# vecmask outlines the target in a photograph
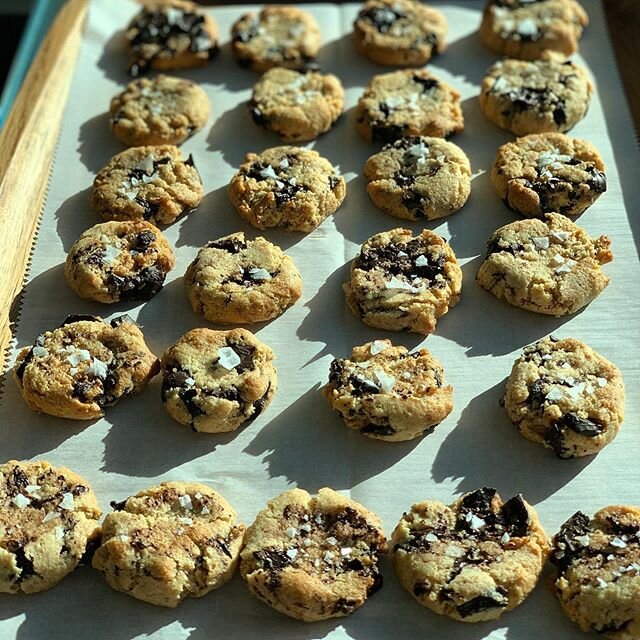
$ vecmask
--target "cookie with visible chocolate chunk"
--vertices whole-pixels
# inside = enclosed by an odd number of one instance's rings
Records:
[[[139,393],[146,387],[147,383],[159,370],[159,360],[149,351],[139,326],[126,314],[107,322],[96,316],[78,315],[68,317],[61,326],[38,336],[33,346],[24,348],[18,354],[14,368],[14,378],[25,401],[32,410],[60,417],[81,420],[88,420],[102,417],[105,407],[113,405],[124,397]]]
[[[347,616],[365,603],[366,599],[382,586],[382,578],[378,569],[378,556],[387,552],[387,544],[379,518],[360,504],[341,495],[329,488],[322,488],[315,497],[300,489],[290,490],[271,500],[265,509],[259,512],[253,525],[248,528],[241,557],[240,572],[251,593],[277,611],[302,621],[309,622]]]
[[[509,417],[524,437],[554,450],[561,459],[595,454],[615,438],[623,421],[625,396],[623,380],[619,369],[584,343],[572,338],[559,339],[547,337],[524,349],[523,355],[515,362],[507,382],[503,403]]]
[[[518,307],[546,315],[560,316],[575,313],[596,298],[608,285],[610,280],[603,272],[601,266],[613,260],[609,239],[605,236],[591,238],[587,233],[564,216],[556,213],[546,215],[544,220],[530,219],[515,222],[501,227],[492,235],[487,244],[487,253],[476,275],[477,283],[498,298]]]
[[[96,176],[90,198],[91,206],[106,220],[145,220],[157,225],[170,224],[181,215],[198,207],[204,194],[202,182],[191,155],[185,160],[177,147],[170,145],[134,147],[115,155]]]
[[[54,467],[45,461],[18,461],[12,460],[0,465],[0,592],[10,594],[26,594],[44,591],[56,585],[78,566],[100,535],[100,509],[94,492],[84,479],[65,467]]]
[[[500,146],[491,174],[491,181],[497,194],[510,208],[527,217],[543,217],[545,213],[556,212],[570,216],[580,215],[600,197],[607,187],[604,163],[596,148],[587,141],[572,138],[560,133],[531,134]]]
[[[374,235],[363,244],[360,252],[352,261],[350,281],[343,285],[349,307],[366,324],[376,328],[398,331],[411,331],[427,335],[435,330],[437,319],[446,313],[459,301],[462,282],[462,273],[453,251],[444,239],[434,232],[425,229],[415,238],[410,230],[399,228]]]
[[[256,227],[262,229],[281,227],[287,230],[310,232],[338,209],[346,194],[346,183],[329,161],[311,149],[289,146],[280,146],[267,149],[259,154],[250,153],[246,155],[245,162],[231,180],[228,191],[231,202],[242,217]]]
[[[163,286],[167,273],[173,268],[175,261],[173,250],[160,231],[148,222],[136,220],[132,221],[114,221],[98,224],[84,232],[71,248],[65,264],[65,277],[70,287],[82,298],[103,303],[148,300],[158,293]]]
[[[401,584],[421,604],[435,612],[463,622],[478,622],[496,619],[521,604],[536,585],[549,553],[549,543],[535,511],[519,494],[504,503],[495,489],[486,487],[466,494],[449,506],[436,501],[427,501],[416,504],[403,516],[392,535],[393,563]]]
[[[417,135],[444,137],[460,132],[464,129],[464,124],[459,92],[440,80],[426,69],[407,69],[374,76],[367,86],[356,107],[356,129],[364,139],[370,142],[389,143],[403,137]]]
[[[243,424],[255,420],[269,405],[277,389],[277,372],[273,362],[275,353],[246,329],[235,329],[228,331],[216,331],[200,327],[186,333],[163,354],[162,361],[163,377],[161,395],[164,406],[173,419],[195,431],[214,433],[233,431]]]
[[[351,359],[334,359],[330,366],[329,383],[322,388],[323,395],[340,415],[347,426],[370,438],[392,442],[409,440],[431,432],[437,425],[449,415],[453,407],[452,398],[453,390],[450,385],[445,386],[444,371],[439,361],[423,348],[411,354],[404,346],[394,346],[390,340],[377,340],[352,349]]]

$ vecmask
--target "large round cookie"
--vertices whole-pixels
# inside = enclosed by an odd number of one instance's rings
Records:
[[[486,256],[480,267],[476,277],[478,283],[498,298],[518,307],[543,314],[559,316],[575,313],[598,296],[609,283],[609,279],[603,272],[600,266],[613,260],[609,239],[605,236],[593,238],[563,215],[547,214],[544,220],[530,219],[514,222],[498,229],[488,241]]]
[[[347,426],[370,438],[393,442],[409,440],[430,432],[452,412],[452,387],[445,384],[443,366],[425,348],[412,353],[402,346],[395,346],[388,340],[378,340],[353,348],[351,359],[334,359],[330,366],[329,383],[322,388],[324,396],[339,414]]]
[[[11,461],[0,465],[0,593],[23,594],[39,592],[53,587],[75,569],[100,535],[99,519],[101,512],[94,492],[85,480],[66,467],[54,467],[44,461]]]
[[[466,494],[449,506],[436,501],[430,501],[414,504],[409,512],[405,513],[393,533],[392,541],[394,567],[402,585],[421,604],[436,612],[464,622],[477,622],[495,619],[522,603],[535,586],[544,566],[549,550],[547,538],[534,509],[518,495],[503,503],[495,489],[486,487]]]
[[[259,512],[254,523],[247,531],[244,550],[241,555],[240,571],[252,594],[278,611],[299,620],[308,622],[349,615],[364,603],[369,596],[382,586],[382,578],[378,570],[378,555],[387,552],[386,541],[379,518],[361,505],[340,495],[331,489],[322,488],[315,497],[300,489],[287,491],[269,502],[267,508]]]
[[[103,416],[104,407],[114,404],[123,397],[139,393],[159,370],[159,362],[146,346],[142,332],[128,315],[120,316],[107,323],[97,316],[68,316],[62,325],[37,337],[33,346],[24,348],[18,354],[14,369],[14,377],[21,393],[29,407],[35,411],[65,418],[88,420]]]
[[[435,330],[437,320],[458,302],[461,290],[462,274],[453,251],[443,238],[429,230],[424,230],[414,238],[410,230],[399,228],[374,235],[363,244],[360,252],[352,262],[350,281],[343,285],[349,307],[367,325],[382,329],[400,331],[404,330],[427,334]]]
[[[106,516],[103,524],[101,544],[94,554],[93,567],[99,571],[111,587],[148,603],[168,607],[176,607],[186,597],[200,597],[222,586],[231,579],[237,565],[245,531],[244,525],[236,522],[236,513],[224,497],[206,485],[194,482],[166,482],[140,492],[120,503],[112,503],[114,511]]]
[[[233,431],[243,424],[255,420],[269,405],[277,389],[277,373],[273,364],[274,354],[270,348],[245,329],[222,331],[199,328],[188,332],[166,351],[162,359],[163,380],[162,385],[162,398],[165,408],[176,421],[197,431],[213,433]]]

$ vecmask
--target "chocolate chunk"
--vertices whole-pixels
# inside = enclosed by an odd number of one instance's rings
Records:
[[[352,613],[359,604],[357,600],[353,599],[343,598],[339,598],[335,603],[332,608],[332,613],[348,614]]]
[[[154,233],[150,230],[146,230],[137,234],[135,240],[135,244],[131,250],[139,253],[143,253],[147,251],[151,244],[155,241],[156,237]]]
[[[286,178],[278,178],[283,184],[283,186],[275,191],[274,190],[275,203],[279,206],[293,199],[299,192],[304,190],[304,186],[297,184],[293,184]]]
[[[164,373],[161,389],[162,400],[166,400],[169,392],[174,389],[179,388],[184,388],[186,385],[186,380],[190,378],[191,376],[189,372],[181,370]]]
[[[380,589],[382,588],[383,584],[383,576],[379,572],[376,566],[371,568],[371,572],[373,576],[374,580],[372,584],[367,588],[367,596],[371,596]]]
[[[553,423],[544,436],[545,440],[551,447],[559,458],[567,458],[571,457],[570,455],[564,446],[564,430],[559,423]]]
[[[602,193],[606,191],[607,187],[607,183],[605,174],[594,167],[589,167],[587,170],[591,177],[586,181],[589,188],[596,193]]]
[[[494,488],[485,487],[464,495],[461,501],[460,508],[456,525],[456,529],[463,530],[475,533],[476,531],[466,519],[466,515],[470,513],[479,518],[485,521],[483,532],[487,530],[497,523],[497,517],[492,508],[492,501],[497,492]]]
[[[553,116],[554,122],[559,126],[563,126],[566,122],[566,113],[564,108],[564,104],[556,106],[553,112]]]
[[[430,588],[427,584],[423,583],[415,583],[413,587],[413,592],[415,596],[419,597],[426,594],[430,592]]]
[[[399,186],[404,188],[412,186],[415,182],[417,176],[411,175],[406,175],[400,171],[398,171],[394,174],[393,179]],[[405,199],[406,193],[403,193],[403,202]],[[420,203],[417,204],[420,206]]]
[[[507,244],[503,238],[499,237],[493,237],[487,244],[487,252],[484,259],[495,253],[505,252],[514,255],[519,252],[524,250],[524,246],[520,243]]]
[[[562,416],[558,424],[569,428],[580,435],[587,437],[595,437],[601,434],[604,429],[603,425],[587,419],[580,418],[577,414],[571,412]]]
[[[389,143],[403,136],[405,129],[405,125],[389,124],[379,121],[371,121],[372,139],[373,142],[384,143]]]
[[[254,101],[249,101],[248,106],[250,114],[255,124],[259,126],[264,127],[268,124],[268,121],[261,110]]]
[[[380,391],[378,387],[371,381],[364,378],[357,378],[353,375],[349,377],[348,383],[353,387],[352,395],[356,396],[356,397],[368,394],[378,394]]]
[[[422,218],[425,217],[424,210],[424,197],[420,194],[410,189],[407,190],[402,193],[402,202],[404,206],[418,218]]]
[[[559,573],[563,574],[566,570],[575,560],[581,556],[583,547],[574,544],[575,539],[589,533],[590,518],[583,513],[578,511],[562,525],[559,532],[554,539],[554,547],[556,551],[551,553],[550,557],[550,561],[557,566]]]
[[[337,186],[340,182],[340,178],[337,176],[329,176],[328,180],[329,184],[329,188],[333,191]]]
[[[344,359],[334,359],[330,365],[329,382],[335,385],[339,383],[344,372]]]
[[[210,544],[217,547],[221,550],[223,554],[232,559],[232,555],[226,541],[220,538],[215,538],[208,541]]]
[[[346,562],[344,566],[346,570],[356,571],[358,572],[365,571],[365,567],[359,559],[355,558],[356,559],[351,559]]]
[[[115,501],[110,501],[110,505],[114,511],[121,511],[125,509],[125,504],[126,506],[127,499],[124,500],[119,502]]]
[[[253,552],[254,559],[257,561],[262,568],[268,571],[277,572],[282,570],[291,564],[292,559],[288,556],[284,550],[273,547],[268,548]]]
[[[63,327],[63,326],[77,322],[85,321],[92,322],[104,322],[98,317],[93,315],[83,314],[77,314],[73,315],[68,315],[59,327]]]
[[[361,11],[358,16],[358,20],[365,20],[371,23],[380,33],[384,34],[388,33],[392,26],[400,19],[407,16],[404,12],[396,8],[392,8],[388,6],[378,7],[373,7]]]
[[[25,370],[27,366],[32,360],[34,356],[33,351],[33,346],[27,353],[16,369],[15,374],[18,379],[21,380],[23,379]]]
[[[486,610],[505,607],[507,603],[506,599],[498,600],[490,596],[479,596],[467,602],[457,606],[456,609],[460,616],[464,618]]]
[[[139,271],[135,276],[129,277],[121,277],[112,273],[107,276],[105,283],[110,290],[118,294],[119,301],[132,301],[149,300],[162,289],[166,277],[166,273],[155,266],[150,266]]]
[[[100,536],[88,540],[84,551],[81,556],[79,560],[79,566],[89,565],[94,555],[97,550],[101,545],[101,537]]]
[[[151,203],[144,199],[139,197],[135,197],[134,201],[143,208],[143,216],[145,220],[147,220],[158,214],[160,210],[160,204]]]
[[[412,80],[422,86],[422,92],[427,93],[433,89],[438,87],[439,85],[438,81],[433,78],[424,78],[414,73]]]
[[[370,423],[360,429],[360,434],[368,434],[384,436],[388,436],[392,435],[397,432],[392,426],[388,424],[384,425]]]
[[[127,314],[123,314],[111,320],[110,324],[112,328],[118,328],[121,324],[126,323],[130,323],[136,325],[137,323]]]
[[[87,402],[89,399],[88,395],[93,387],[93,383],[84,380],[74,383],[72,390],[72,397],[79,399],[82,402]]]
[[[594,630],[599,634],[613,633],[622,631],[626,629],[633,619],[629,619],[620,623],[614,622],[613,621],[605,625],[601,626],[593,626]]]
[[[546,397],[545,390],[544,392],[545,383],[543,379],[536,379],[529,387],[529,394],[525,402],[532,410],[537,411],[543,407]]]
[[[22,492],[23,489],[30,484],[28,477],[24,471],[15,465],[6,477],[5,480],[5,488],[8,495],[12,497]]]
[[[214,248],[218,249],[223,250],[231,254],[238,254],[241,250],[245,250],[247,247],[246,243],[235,238],[224,238],[224,239],[209,242],[206,246],[209,248]]]
[[[527,536],[529,525],[529,513],[525,503],[521,495],[517,495],[504,503],[501,509],[505,524],[509,531],[510,535],[520,537]]]
[[[264,409],[270,390],[271,386],[270,382],[266,391],[262,397],[257,400],[253,403],[253,411],[249,418],[248,417],[247,423],[251,423],[261,414]]]
[[[246,371],[250,371],[254,369],[254,358],[255,348],[249,345],[233,343],[229,342],[227,346],[231,347],[240,359],[240,363],[235,368],[238,373],[243,373]]]
[[[13,552],[15,556],[16,565],[21,571],[18,581],[22,581],[36,575],[33,562],[26,554],[23,546],[18,546]]]
[[[179,397],[182,402],[192,418],[195,418],[205,413],[194,401],[198,393],[197,389],[191,388],[179,392]]]
[[[618,535],[637,535],[640,530],[640,525],[633,523],[623,523],[613,517],[609,516],[606,519],[612,532]]]

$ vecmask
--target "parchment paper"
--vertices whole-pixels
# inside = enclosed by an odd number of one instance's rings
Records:
[[[291,254],[305,279],[303,299],[278,319],[254,329],[278,354],[279,390],[270,408],[252,424],[230,435],[196,434],[172,421],[160,403],[158,377],[141,396],[122,401],[101,420],[85,424],[35,414],[25,406],[12,379],[6,379],[0,406],[2,460],[40,458],[71,467],[91,482],[106,512],[110,504],[162,480],[193,479],[211,484],[228,498],[248,525],[269,498],[294,485],[312,491],[329,484],[381,514],[388,535],[411,503],[425,499],[453,500],[460,492],[493,485],[506,497],[521,492],[536,507],[550,535],[578,508],[590,513],[611,503],[640,504],[640,434],[638,430],[639,340],[639,154],[598,0],[583,0],[592,22],[581,43],[581,53],[598,87],[587,117],[570,133],[596,143],[607,165],[608,191],[577,221],[593,235],[605,233],[612,238],[615,261],[605,267],[612,283],[597,300],[576,316],[554,319],[517,309],[498,301],[473,281],[490,232],[516,219],[493,194],[488,174],[498,146],[512,137],[484,119],[476,98],[481,77],[495,58],[477,39],[481,1],[431,2],[445,12],[450,25],[449,50],[430,67],[462,92],[466,129],[454,139],[469,155],[474,173],[470,202],[458,214],[428,225],[447,238],[464,266],[463,296],[459,305],[439,321],[435,336],[388,334],[365,327],[345,306],[341,285],[359,245],[372,234],[405,224],[375,209],[368,200],[361,172],[365,159],[379,148],[364,142],[354,130],[354,104],[371,75],[389,70],[370,64],[355,52],[349,31],[358,5],[305,5],[320,23],[324,40],[319,62],[342,79],[346,90],[346,112],[335,129],[311,145],[341,167],[348,180],[347,200],[334,216],[309,235],[271,231],[263,234]],[[121,147],[109,132],[106,112],[110,99],[127,81],[119,31],[137,9],[129,0],[93,0],[75,75],[16,335],[17,346],[29,345],[42,330],[57,326],[68,313],[93,313],[109,318],[127,311],[142,324],[149,345],[158,355],[187,330],[207,323],[192,313],[183,289],[182,274],[204,242],[238,230],[261,235],[242,221],[227,200],[226,185],[246,153],[281,143],[279,138],[253,125],[244,105],[258,76],[234,63],[228,43],[230,25],[247,7],[208,8],[220,24],[223,46],[220,56],[206,68],[180,74],[200,82],[212,100],[213,116],[206,128],[182,147],[193,154],[208,193],[199,209],[165,230],[177,253],[177,264],[162,292],[146,304],[106,306],[82,301],[65,285],[62,266],[67,250],[83,230],[100,221],[86,203],[94,175]],[[202,599],[185,601],[176,611],[153,607],[111,590],[91,567],[80,568],[51,591],[33,596],[0,598],[0,637],[27,639],[109,638],[273,639],[426,637],[458,640],[572,638],[585,637],[565,617],[543,581],[524,604],[495,623],[469,625],[453,622],[420,607],[398,584],[389,561],[382,562],[386,586],[350,618],[309,625],[290,620],[251,598],[238,575],[230,584]],[[509,369],[523,346],[549,333],[580,338],[622,367],[628,391],[627,416],[619,437],[596,457],[564,461],[519,436],[498,404]],[[378,443],[348,431],[319,394],[332,357],[347,356],[352,346],[384,335],[411,348],[424,343],[442,361],[455,392],[453,413],[430,436],[404,444]]]

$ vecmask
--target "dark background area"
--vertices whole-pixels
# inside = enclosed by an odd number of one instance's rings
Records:
[[[0,91],[4,85],[14,53],[18,46],[27,18],[26,14],[4,14],[3,3],[0,1]]]

